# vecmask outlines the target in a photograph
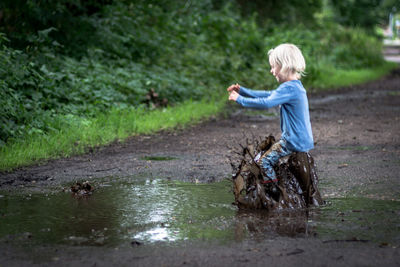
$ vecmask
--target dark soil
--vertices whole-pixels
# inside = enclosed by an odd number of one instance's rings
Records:
[[[212,119],[186,129],[170,132],[162,132],[155,135],[133,137],[122,143],[115,143],[95,150],[88,154],[44,162],[39,165],[19,169],[10,173],[0,173],[0,189],[12,192],[22,190],[44,192],[50,190],[58,190],[77,181],[86,181],[110,176],[130,178],[140,176],[151,176],[156,178],[208,183],[222,180],[231,176],[231,169],[228,158],[232,147],[244,142],[245,136],[265,136],[271,134],[279,138],[279,117],[242,109],[232,102],[228,107],[232,112],[226,117]],[[315,149],[311,151],[316,163],[320,182],[320,191],[323,198],[348,197],[359,197],[400,201],[400,69],[378,81],[328,92],[309,95],[310,109],[315,144]],[[263,240],[241,242],[233,245],[207,244],[196,243],[170,247],[156,246],[150,249],[139,246],[133,249],[119,249],[88,247],[36,247],[32,253],[36,255],[54,254],[54,261],[41,264],[107,266],[113,264],[132,265],[249,265],[325,265],[400,266],[399,244],[377,244],[355,240],[325,242],[317,239],[307,239],[279,237],[274,240]],[[14,247],[6,243],[0,243],[0,266],[29,265],[34,263],[24,249]],[[168,160],[158,160],[168,156]]]

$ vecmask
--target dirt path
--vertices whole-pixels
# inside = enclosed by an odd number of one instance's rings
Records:
[[[264,113],[258,113],[242,109],[232,103],[232,113],[227,117],[214,119],[181,131],[173,132],[165,132],[152,136],[133,137],[123,144],[115,143],[85,155],[50,161],[38,166],[23,168],[11,173],[0,173],[0,189],[14,192],[23,188],[29,191],[61,190],[63,185],[79,180],[88,180],[112,176],[133,179],[138,176],[150,176],[156,178],[198,182],[212,182],[221,180],[230,176],[231,169],[227,157],[230,152],[228,148],[244,140],[244,134],[265,135],[272,134],[279,137],[279,117]],[[319,94],[309,96],[312,125],[316,146],[312,153],[316,161],[320,179],[320,190],[324,198],[345,197],[360,197],[400,201],[400,69],[387,77],[378,81],[354,87],[344,88],[339,91]],[[105,248],[66,248],[57,258],[65,265],[96,263],[101,266],[116,263],[126,264],[133,261],[141,265],[163,264],[172,265],[182,265],[186,263],[192,265],[245,265],[249,264],[264,265],[266,260],[273,265],[326,265],[331,266],[339,264],[376,266],[382,264],[393,266],[400,265],[399,242],[382,248],[374,244],[358,242],[337,243],[324,243],[320,240],[278,238],[273,245],[266,241],[251,241],[231,246],[211,245],[204,246],[196,245],[183,248],[155,248],[152,253],[148,249],[126,250],[113,250]],[[0,243],[0,259],[9,264],[32,263],[16,258],[25,253]],[[36,253],[43,253],[48,248],[38,247]],[[169,157],[171,160],[154,160],[158,157]],[[71,259],[67,260],[69,253],[76,255]]]

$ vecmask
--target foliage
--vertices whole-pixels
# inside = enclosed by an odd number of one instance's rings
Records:
[[[166,98],[171,104],[190,99],[194,100],[213,95],[212,91],[231,80],[235,77],[229,57],[232,53],[237,59],[233,68],[238,71],[251,69],[251,65],[262,51],[261,34],[252,42],[244,42],[247,31],[258,30],[254,22],[240,21],[238,15],[227,7],[219,11],[214,11],[206,2],[187,9],[183,6],[175,11],[166,10],[167,3],[149,4],[145,0],[132,4],[118,3],[104,7],[101,14],[83,19],[95,30],[91,38],[102,41],[86,43],[84,56],[82,51],[77,50],[79,56],[71,55],[69,45],[51,34],[59,30],[52,27],[39,31],[35,36],[29,35],[29,46],[24,50],[12,49],[13,42],[4,41],[0,53],[3,58],[0,76],[3,88],[0,111],[2,115],[1,141],[5,142],[27,135],[61,130],[62,126],[53,127],[51,121],[58,115],[70,114],[85,117],[90,117],[114,107],[142,106],[147,101],[146,96],[150,89],[154,89],[161,98]],[[70,31],[67,35],[85,35],[86,31],[73,34]],[[241,48],[245,56],[243,60],[240,56]],[[234,36],[241,37],[234,40]]]
[[[30,46],[35,49],[35,42],[39,31],[53,27],[58,30],[51,32],[51,37],[59,43],[68,44],[67,47],[75,48],[74,54],[79,51],[78,47],[95,40],[91,38],[91,33],[94,29],[88,20],[89,15],[98,15],[103,6],[112,2],[112,0],[56,0],[52,1],[42,0],[2,0],[0,3],[0,32],[5,32],[13,43],[13,47],[20,49],[24,49]]]
[[[379,24],[382,25],[387,25],[388,21],[389,13],[400,9],[400,2],[397,0],[330,0],[330,4],[334,12],[334,17],[335,21],[341,24],[346,26],[357,27],[361,27],[372,32],[374,31],[374,27]]]
[[[314,23],[314,14],[320,11],[323,5],[323,0],[310,0],[306,1],[302,0],[268,0],[270,1],[258,0],[249,1],[243,0],[237,0],[241,8],[241,15],[246,16],[256,13],[258,14],[258,20],[261,24],[272,23],[277,24],[296,25],[300,23],[311,25]]]

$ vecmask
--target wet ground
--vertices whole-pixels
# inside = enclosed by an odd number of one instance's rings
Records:
[[[227,106],[232,112],[226,117],[213,119],[187,129],[150,136],[135,137],[122,144],[116,143],[81,156],[45,162],[40,165],[0,174],[0,266],[43,265],[86,265],[107,266],[112,264],[129,265],[279,265],[327,265],[398,266],[400,262],[400,80],[400,70],[384,79],[367,84],[309,96],[312,124],[316,147],[311,153],[316,161],[320,182],[319,189],[327,204],[321,208],[269,214],[261,212],[240,212],[232,205],[233,195],[229,179],[231,172],[228,157],[230,148],[243,141],[245,135],[279,135],[279,120],[275,111],[261,112],[241,109],[234,105]],[[96,189],[89,197],[77,197],[66,191],[74,182],[88,180]]]

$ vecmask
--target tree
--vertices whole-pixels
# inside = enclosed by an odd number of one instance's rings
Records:
[[[314,22],[314,13],[318,12],[322,7],[322,0],[311,0],[307,1],[301,0],[255,0],[251,1],[243,0],[237,0],[237,3],[241,6],[242,15],[253,15],[253,13],[258,13],[258,21],[262,23],[271,21],[277,24],[291,24],[291,25],[300,23],[309,24]]]
[[[394,7],[394,9],[400,10],[400,1],[396,0],[331,0],[332,7],[334,12],[334,17],[337,22],[343,25],[361,27],[371,31],[373,31],[376,25],[384,25],[388,23],[389,12],[390,13]]]

